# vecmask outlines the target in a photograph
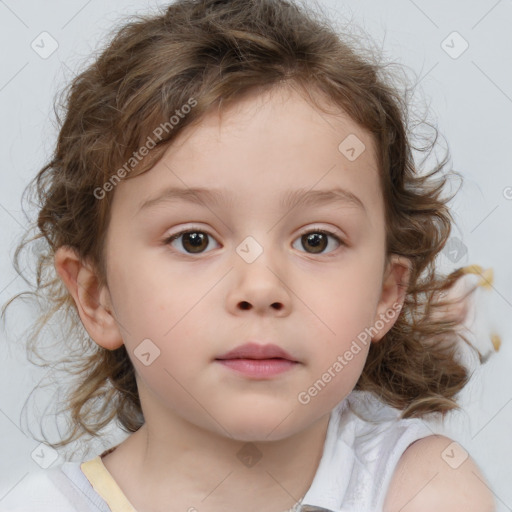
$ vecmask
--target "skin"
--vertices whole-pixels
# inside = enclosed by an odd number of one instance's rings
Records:
[[[299,403],[297,395],[309,389],[365,329],[374,325],[381,315],[403,302],[403,289],[408,277],[408,261],[393,254],[386,267],[384,205],[379,185],[374,140],[345,114],[327,115],[312,106],[295,90],[280,88],[268,93],[248,96],[219,115],[214,112],[204,117],[199,125],[183,131],[163,157],[148,173],[123,181],[115,188],[106,245],[108,287],[99,288],[94,266],[79,260],[71,248],[61,247],[55,255],[55,267],[74,298],[81,319],[91,338],[99,345],[110,350],[125,344],[136,370],[139,393],[146,423],[102,460],[135,509],[155,512],[193,510],[212,512],[239,509],[249,512],[278,512],[290,507],[308,491],[321,457],[330,411],[352,391],[363,369],[370,344],[359,343],[361,350],[308,404]],[[292,370],[271,378],[256,380],[241,376],[215,361],[216,357],[249,340],[277,343],[298,361]],[[295,189],[330,189],[338,185],[360,198],[366,210],[347,204],[316,205],[289,209],[279,207],[280,196]],[[166,201],[138,212],[140,204],[170,186],[226,189],[232,201],[208,205]],[[201,253],[186,254],[191,245],[182,237],[166,244],[164,239],[185,229],[208,234]],[[319,229],[333,230],[345,245],[330,237],[321,255],[301,235]],[[355,134],[367,149],[352,162],[337,148],[349,134]],[[144,365],[133,353],[143,339],[150,339],[161,353],[149,366]],[[250,264],[235,250],[250,235],[264,251]],[[251,468],[241,463],[236,452],[253,444],[262,458]],[[377,344],[397,319],[397,313],[371,339]]]
[[[464,447],[444,435],[432,435],[416,441],[409,446],[400,459],[395,470],[383,507],[383,512],[496,512],[496,504],[490,487],[474,460],[468,455]],[[450,456],[453,461],[451,465],[446,462]]]

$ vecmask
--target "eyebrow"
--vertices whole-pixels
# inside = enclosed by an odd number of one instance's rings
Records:
[[[282,209],[290,210],[299,206],[304,207],[326,204],[336,204],[350,206],[354,206],[360,209],[367,215],[367,211],[365,206],[361,199],[351,192],[342,188],[337,187],[326,190],[315,190],[299,189],[288,192],[281,197],[280,205]],[[198,187],[194,188],[185,188],[170,187],[165,189],[157,196],[144,200],[140,205],[137,213],[143,210],[148,209],[164,202],[186,201],[193,204],[219,206],[223,204],[233,205],[233,197],[224,189],[211,189]]]

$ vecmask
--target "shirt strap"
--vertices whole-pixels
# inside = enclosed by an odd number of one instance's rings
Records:
[[[112,512],[138,512],[129,501],[103,463],[100,455],[88,461],[82,463],[80,467],[82,471],[91,484],[94,489],[104,500],[110,508]]]

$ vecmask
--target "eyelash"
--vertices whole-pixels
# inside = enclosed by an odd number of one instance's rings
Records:
[[[170,245],[174,240],[179,239],[182,235],[190,233],[202,233],[214,239],[213,235],[202,229],[192,227],[169,236],[164,239],[163,242],[164,245]],[[318,233],[330,236],[336,240],[342,247],[348,245],[334,232],[329,230],[316,228],[311,228],[299,234],[297,238],[300,238],[305,235],[313,233]],[[319,253],[320,256],[327,257],[331,257],[336,252],[336,248],[335,250],[325,254],[323,253]],[[187,252],[183,253],[179,251],[181,255],[182,254],[189,256],[194,256],[200,254],[204,254],[204,252],[195,254]],[[316,255],[313,253],[307,253],[305,254]]]

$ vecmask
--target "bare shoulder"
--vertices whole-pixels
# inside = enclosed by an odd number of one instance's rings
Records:
[[[476,464],[463,447],[446,436],[432,435],[416,441],[409,446],[400,459],[391,481],[383,508],[384,512],[442,512],[495,512],[495,501],[489,485]]]

